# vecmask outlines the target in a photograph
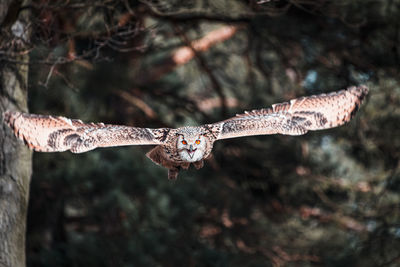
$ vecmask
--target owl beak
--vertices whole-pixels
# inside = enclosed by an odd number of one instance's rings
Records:
[[[195,148],[194,150],[192,145],[189,146],[189,147],[188,153],[190,158],[193,158],[194,152],[198,149]]]

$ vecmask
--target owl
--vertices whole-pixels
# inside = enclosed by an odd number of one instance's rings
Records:
[[[318,130],[331,128],[342,125],[352,119],[368,92],[366,85],[330,93],[298,98],[287,102],[272,105],[272,107],[245,112],[223,121],[199,126],[187,126],[179,128],[144,128],[98,123],[85,123],[79,120],[57,116],[39,115],[8,111],[4,113],[4,122],[12,128],[16,136],[25,142],[33,150],[43,152],[59,152],[69,150],[74,153],[81,153],[100,147],[135,145],[156,145],[146,155],[155,163],[168,169],[168,179],[176,179],[181,169],[188,169],[191,163],[198,169],[203,167],[204,162],[210,155],[215,141],[224,139],[248,136],[273,134],[296,135],[302,135],[311,130]]]

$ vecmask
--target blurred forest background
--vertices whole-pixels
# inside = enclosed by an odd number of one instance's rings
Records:
[[[27,266],[400,266],[400,1],[322,0],[167,0],[104,0],[94,1],[72,0],[34,0],[30,6],[33,16],[33,35],[29,79],[29,106],[32,113],[61,115],[86,121],[124,124],[141,127],[175,127],[215,122],[246,110],[265,107],[300,96],[335,91],[353,85],[366,84],[371,91],[356,117],[347,125],[334,129],[308,133],[303,136],[261,136],[216,142],[213,158],[207,161],[203,169],[183,171],[176,182],[168,181],[166,170],[153,164],[144,154],[152,147],[127,147],[100,149],[83,154],[61,153],[34,153],[28,218],[27,249]],[[7,62],[7,53],[0,53],[0,60]]]

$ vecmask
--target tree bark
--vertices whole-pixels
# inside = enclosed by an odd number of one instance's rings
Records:
[[[25,244],[26,224],[29,190],[29,184],[31,175],[32,153],[19,142],[8,127],[2,121],[4,110],[16,110],[27,111],[28,64],[29,58],[27,51],[30,35],[29,11],[25,9],[18,13],[19,7],[14,4],[20,4],[20,1],[7,1],[0,1],[0,120],[1,124],[0,131],[0,267],[7,266],[25,266]],[[28,0],[23,3],[27,5]]]

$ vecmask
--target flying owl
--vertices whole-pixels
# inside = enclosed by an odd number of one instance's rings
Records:
[[[239,137],[272,134],[299,135],[305,134],[310,130],[318,130],[331,128],[342,125],[350,120],[357,111],[368,91],[365,85],[327,94],[316,95],[294,99],[289,102],[275,104],[270,108],[249,111],[220,122],[198,126],[187,126],[175,129],[169,128],[143,128],[97,123],[85,123],[80,120],[70,119],[63,117],[29,114],[11,111],[4,112],[4,120],[14,131],[15,135],[25,142],[32,150],[43,152],[59,152],[69,150],[74,153],[81,153],[100,147],[106,147],[132,145],[157,145],[146,154],[153,162],[168,169],[168,179],[176,179],[180,169],[188,169],[191,163],[198,169],[203,167],[203,161],[210,156],[214,142],[218,140]]]

